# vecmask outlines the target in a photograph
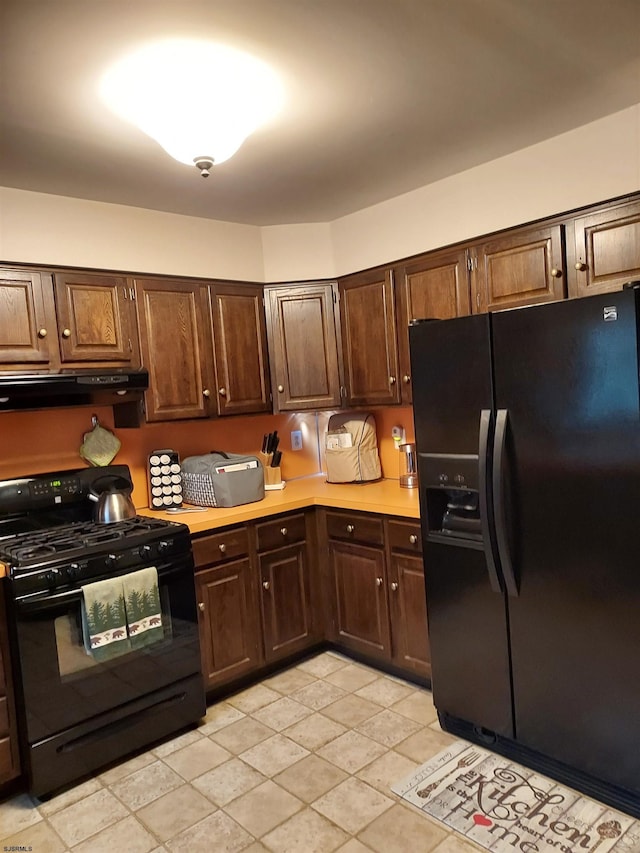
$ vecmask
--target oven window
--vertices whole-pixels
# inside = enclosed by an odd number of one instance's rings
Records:
[[[62,681],[74,678],[86,671],[104,665],[104,661],[95,659],[90,650],[86,649],[83,631],[83,619],[81,602],[70,604],[65,613],[55,618],[54,623],[59,673]],[[172,623],[169,598],[169,589],[163,586],[159,588],[162,619],[162,638],[144,648],[152,650],[159,645],[171,640],[172,636]],[[121,661],[138,654],[145,649],[128,650],[114,659]]]

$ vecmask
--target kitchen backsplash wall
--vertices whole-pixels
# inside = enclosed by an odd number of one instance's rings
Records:
[[[280,448],[283,452],[281,471],[285,480],[322,473],[324,469],[324,437],[331,412],[275,414],[170,423],[146,424],[138,429],[114,429],[112,408],[98,407],[51,410],[44,412],[14,412],[0,413],[0,479],[59,470],[79,468],[86,464],[78,453],[84,434],[91,429],[91,415],[96,414],[101,425],[115,432],[122,445],[113,463],[130,465],[134,484],[133,500],[139,509],[148,505],[146,467],[148,454],[154,449],[171,448],[179,452],[181,458],[216,450],[252,453],[260,450],[263,434],[277,429],[281,439]],[[412,410],[409,406],[372,409],[375,417],[383,476],[392,479],[399,479],[399,459],[390,434],[395,424],[404,426],[408,442],[414,439]],[[303,450],[291,451],[290,434],[292,430],[301,430],[303,435]]]

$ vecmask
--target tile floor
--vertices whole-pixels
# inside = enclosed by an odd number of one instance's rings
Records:
[[[394,795],[389,787],[454,739],[440,730],[429,692],[327,651],[209,707],[201,725],[44,802],[23,794],[0,804],[0,842],[4,850],[31,850],[35,853],[105,853],[113,851],[139,853],[232,851],[286,853],[393,853],[413,850],[428,853],[476,853],[481,849],[453,834]]]

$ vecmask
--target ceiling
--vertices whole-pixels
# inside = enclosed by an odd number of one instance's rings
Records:
[[[640,101],[640,0],[272,0],[2,0],[0,15],[0,185],[255,225],[329,221],[608,115]],[[243,49],[272,64],[284,80],[287,101],[279,118],[250,137],[235,156],[215,169],[206,181],[192,168],[175,162],[152,140],[107,112],[96,96],[97,79],[113,60],[141,43],[171,36],[209,38]],[[207,109],[207,93],[202,91],[202,108]]]

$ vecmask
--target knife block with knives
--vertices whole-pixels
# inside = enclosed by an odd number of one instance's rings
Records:
[[[262,451],[257,454],[263,466],[264,474],[265,490],[281,489],[285,487],[281,475],[280,464],[282,452],[278,450],[279,439],[277,431],[263,435]]]

